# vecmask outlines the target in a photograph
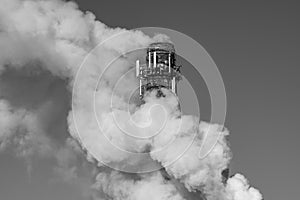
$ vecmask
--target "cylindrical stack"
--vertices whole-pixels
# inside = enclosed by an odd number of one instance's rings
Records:
[[[179,68],[181,67],[175,65],[175,49],[173,44],[169,43],[153,43],[149,45],[147,51],[146,62],[146,66],[137,66],[140,67],[136,70],[139,72],[138,76],[140,80],[140,96],[142,99],[146,91],[150,91],[154,89],[158,89],[165,88],[171,90],[175,95],[177,92],[177,83],[180,79],[181,76]]]

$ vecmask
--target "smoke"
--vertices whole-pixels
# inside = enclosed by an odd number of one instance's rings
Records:
[[[97,181],[94,187],[98,189],[103,191],[107,196],[107,197],[118,200],[124,200],[141,199],[150,200],[154,199],[173,200],[183,200],[183,198],[179,195],[175,186],[170,183],[166,182],[159,172],[151,173],[139,176],[134,178],[129,175],[119,173],[119,172],[114,171],[110,173],[99,173],[96,178]]]
[[[231,156],[226,140],[229,131],[220,125],[201,122],[195,116],[180,116],[177,99],[165,90],[165,98],[157,98],[154,93],[150,93],[141,108],[131,104],[132,116],[128,115],[127,107],[131,92],[136,88],[137,84],[133,73],[123,76],[132,66],[133,61],[140,56],[138,52],[127,53],[134,49],[144,48],[153,42],[169,40],[167,36],[158,34],[152,38],[139,31],[130,31],[119,28],[112,29],[97,20],[92,13],[80,11],[75,3],[59,1],[22,0],[1,0],[0,17],[0,77],[10,70],[22,76],[31,77],[41,76],[45,71],[53,76],[64,81],[72,97],[73,108],[67,118],[69,135],[53,137],[46,127],[50,122],[46,116],[53,109],[59,109],[52,101],[46,100],[30,108],[22,103],[18,106],[4,97],[7,90],[0,90],[0,129],[0,150],[11,148],[28,163],[28,170],[31,171],[34,156],[55,160],[54,172],[65,181],[82,189],[85,198],[102,199],[179,199],[201,199],[200,193],[204,194],[208,200],[259,200],[263,198],[257,190],[249,186],[247,180],[240,174],[235,175],[223,183],[222,172],[228,166]],[[197,155],[205,137],[215,137],[216,134],[220,135],[216,145],[206,158],[198,159]],[[108,169],[107,165],[120,169],[126,169],[136,171],[158,167],[163,169],[151,173],[131,174]],[[150,152],[146,158],[141,157],[140,153]],[[93,176],[95,179],[93,184],[90,180]],[[116,56],[120,58],[111,63]],[[147,138],[137,140],[133,137]],[[99,83],[99,74],[103,75]],[[159,133],[152,138],[152,133]],[[118,83],[122,76],[122,82]],[[124,132],[132,134],[128,136]]]

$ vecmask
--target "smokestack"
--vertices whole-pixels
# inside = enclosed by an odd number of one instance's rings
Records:
[[[180,66],[176,66],[175,61],[175,49],[173,44],[166,42],[159,42],[157,43],[153,43],[148,46],[147,50],[146,61],[146,65],[141,66],[137,64],[138,71],[137,75],[140,81],[139,87],[141,92],[139,97],[142,99],[147,91],[152,91],[153,89],[157,89],[158,95],[161,95],[162,93],[160,89],[165,88],[171,91],[177,96],[177,84],[181,77],[180,70]]]

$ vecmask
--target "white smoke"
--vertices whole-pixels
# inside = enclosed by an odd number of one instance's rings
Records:
[[[170,183],[166,182],[159,172],[145,174],[135,178],[130,177],[130,175],[126,175],[115,171],[109,173],[99,173],[96,178],[97,181],[94,187],[102,191],[110,198],[118,200],[136,200],[140,199],[149,200],[157,199],[164,200],[183,200],[182,196],[178,194],[176,187]]]
[[[176,98],[168,93],[166,98],[157,98],[151,94],[142,107],[137,109],[132,117],[138,124],[151,122],[147,128],[139,129],[132,125],[127,114],[127,103],[130,93],[136,86],[136,80],[132,74],[125,77],[124,81],[119,88],[114,90],[114,86],[122,75],[132,68],[132,62],[138,55],[123,56],[111,65],[107,71],[104,70],[111,60],[128,52],[133,49],[143,48],[153,42],[169,40],[165,35],[157,35],[151,38],[138,31],[130,31],[119,28],[112,29],[95,19],[94,15],[90,12],[82,13],[74,2],[29,0],[0,0],[1,5],[0,10],[0,75],[8,69],[20,71],[28,68],[34,72],[37,66],[49,72],[54,76],[67,80],[69,89],[73,88],[73,108],[70,112],[68,122],[70,135],[82,145],[83,150],[79,148],[77,143],[69,137],[60,148],[48,137],[43,128],[39,117],[44,107],[34,110],[28,110],[20,108],[14,108],[5,100],[0,100],[0,148],[4,149],[11,145],[15,147],[18,155],[27,158],[38,153],[42,157],[53,157],[57,162],[56,173],[63,175],[65,181],[75,182],[83,188],[90,184],[86,177],[92,176],[99,171],[95,167],[85,167],[91,170],[90,175],[80,176],[75,163],[80,159],[79,155],[85,152],[88,160],[98,165],[100,171],[91,189],[100,195],[93,193],[93,198],[114,199],[179,199],[189,199],[182,191],[181,184],[191,193],[201,191],[210,200],[259,200],[263,198],[257,190],[249,186],[245,178],[238,174],[228,179],[227,183],[223,184],[221,172],[228,166],[231,156],[225,138],[229,134],[228,130],[219,125],[202,122],[199,124],[197,118],[192,116],[179,116]],[[160,172],[133,175],[106,169],[102,162],[119,167],[125,163],[131,166],[139,164],[139,158],[129,157],[126,152],[117,150],[106,140],[105,136],[109,138],[111,142],[128,151],[139,153],[144,152],[149,148],[151,158],[162,166],[167,173],[171,180],[167,180]],[[219,140],[210,154],[203,159],[198,159],[197,155],[205,136],[212,137],[216,134],[220,134]],[[162,121],[166,122],[159,134],[151,139],[137,141],[125,135],[120,129],[120,126],[136,136],[148,136],[157,131]],[[101,135],[94,115],[93,98],[95,94],[96,113],[103,128]],[[95,86],[101,73],[103,73],[102,80],[95,93]],[[77,76],[81,64],[88,55],[84,67]],[[114,104],[112,110],[110,106],[112,95]],[[115,124],[115,117],[117,117],[121,124]],[[75,122],[73,118],[74,112],[78,117]],[[112,35],[116,37],[107,41]],[[173,142],[168,145],[169,140]],[[87,173],[85,169],[83,174]]]
[[[10,145],[14,145],[16,148],[16,153],[20,156],[30,156],[37,152],[41,155],[47,155],[50,148],[50,143],[48,138],[44,135],[43,131],[39,125],[41,124],[35,113],[32,113],[22,109],[14,109],[10,106],[8,102],[4,100],[0,100],[0,122],[1,126],[0,143],[0,148],[3,149]],[[32,146],[33,142],[35,144]]]

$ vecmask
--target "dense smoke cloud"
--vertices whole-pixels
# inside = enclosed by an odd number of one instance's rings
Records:
[[[130,31],[119,28],[112,29],[96,20],[92,13],[80,11],[75,3],[59,1],[37,1],[1,0],[0,17],[0,75],[9,70],[19,73],[29,73],[29,77],[39,76],[41,70],[49,72],[54,76],[64,80],[69,91],[73,93],[72,99],[73,107],[68,116],[68,125],[69,135],[58,139],[51,136],[44,126],[49,122],[44,118],[54,105],[47,101],[34,108],[16,106],[4,98],[0,100],[0,151],[12,147],[19,156],[24,158],[28,164],[29,172],[32,167],[30,163],[31,157],[37,155],[42,158],[49,158],[55,160],[56,165],[53,170],[68,182],[78,185],[86,196],[96,199],[179,199],[195,199],[188,195],[200,191],[210,200],[222,199],[235,200],[262,200],[261,194],[255,189],[249,186],[247,181],[242,175],[238,174],[228,179],[226,184],[222,182],[222,171],[227,168],[231,157],[230,149],[225,141],[229,131],[220,125],[203,122],[192,116],[180,116],[176,98],[165,90],[166,98],[157,98],[152,92],[146,99],[146,103],[139,108],[132,105],[135,109],[134,116],[128,116],[127,109],[130,93],[137,85],[133,72],[125,77],[119,88],[114,87],[122,75],[132,68],[132,63],[139,55],[134,53],[126,54],[132,50],[144,48],[153,42],[168,41],[168,37],[158,34],[152,38],[139,31]],[[141,164],[139,156],[133,156],[125,151],[137,153],[150,152],[148,159],[163,170],[149,173],[131,174],[109,170],[104,164],[128,168]],[[220,135],[216,145],[206,158],[198,159],[197,155],[205,136],[213,137],[217,134]],[[148,136],[159,130],[159,135],[143,140],[135,140],[123,133],[120,127],[136,136]],[[139,124],[147,124],[146,128],[138,128],[132,124],[131,117]],[[94,113],[104,128],[100,131]],[[109,63],[118,56],[119,58],[106,69]],[[112,143],[127,151],[117,150]],[[95,182],[91,184],[90,177],[95,177]],[[161,122],[166,122],[161,130]],[[98,85],[100,73],[102,79]],[[111,109],[111,97],[114,103]],[[93,103],[94,96],[96,110]]]

